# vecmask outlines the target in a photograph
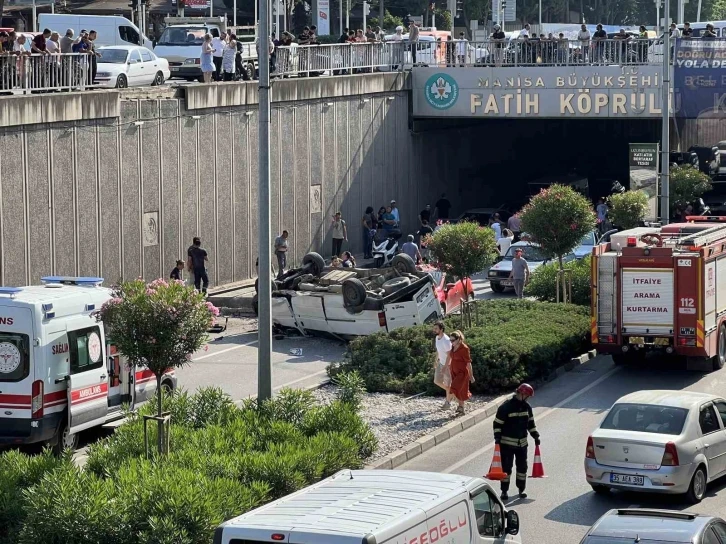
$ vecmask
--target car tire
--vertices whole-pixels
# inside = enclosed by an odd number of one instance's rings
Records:
[[[60,455],[67,449],[74,451],[77,449],[79,441],[79,436],[77,433],[71,435],[70,431],[69,418],[65,416],[59,428],[57,440],[52,446],[52,452],[56,455]]]
[[[308,267],[310,273],[316,276],[320,276],[324,269],[325,265],[325,261],[321,255],[314,252],[310,252],[304,256],[302,261],[303,267]]]
[[[502,293],[505,291],[505,287],[498,282],[490,282],[490,286],[492,291],[495,293]]]
[[[399,253],[393,257],[392,262],[393,268],[401,274],[414,274],[417,272],[416,265],[413,259],[407,254],[403,253]]]
[[[382,287],[385,293],[389,295],[406,287],[411,284],[411,280],[407,277],[398,277],[389,280],[383,283]]]
[[[366,288],[360,280],[356,278],[345,279],[342,285],[342,292],[345,308],[354,308],[360,306],[365,302],[367,295]]]
[[[707,484],[707,478],[705,469],[703,466],[699,466],[693,476],[687,492],[686,497],[689,503],[694,504],[700,503],[705,495]]]
[[[174,389],[173,384],[171,380],[163,380],[161,386],[163,392],[163,396],[166,397],[170,396],[174,391]]]
[[[726,325],[720,325],[719,332],[717,344],[717,353],[713,360],[713,367],[714,371],[718,371],[724,367],[726,363]]]
[[[152,86],[159,86],[164,84],[165,80],[163,73],[160,71],[158,71],[155,76],[153,83],[152,81]]]
[[[256,293],[253,297],[252,301],[252,305],[253,311],[256,317],[259,317],[259,307],[258,294]]]
[[[590,484],[593,491],[597,494],[602,494],[600,495],[609,494],[610,492],[610,488],[606,486],[598,484]]]
[[[120,74],[117,79],[116,85],[115,87],[119,89],[127,88],[128,86],[128,81],[125,75],[124,74]]]

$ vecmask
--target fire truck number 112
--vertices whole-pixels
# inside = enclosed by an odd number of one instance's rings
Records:
[[[681,298],[680,301],[680,306],[684,308],[693,308],[695,304],[695,302],[693,298]]]

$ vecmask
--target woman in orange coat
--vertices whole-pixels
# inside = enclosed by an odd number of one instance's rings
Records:
[[[474,381],[471,363],[470,348],[464,342],[464,336],[462,332],[457,330],[450,335],[452,346],[448,361],[452,380],[450,388],[451,395],[457,398],[458,403],[457,414],[465,414],[465,403],[471,396],[469,389],[469,383]]]

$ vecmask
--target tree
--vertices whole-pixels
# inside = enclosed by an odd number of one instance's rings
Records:
[[[452,23],[451,12],[441,8],[435,9],[435,16],[436,28],[439,30],[452,30]]]
[[[613,224],[623,229],[628,229],[636,227],[643,221],[648,211],[648,195],[643,191],[637,190],[635,191],[627,191],[623,193],[611,195],[609,198],[609,209],[608,214]]]
[[[671,212],[677,207],[684,208],[698,199],[705,193],[712,189],[712,182],[709,176],[699,170],[688,165],[673,167],[670,172],[670,204]]]
[[[383,25],[380,24],[378,18],[370,18],[370,25],[374,27],[376,26],[380,26],[382,30],[389,29],[394,29],[398,26],[403,26],[403,19],[400,17],[393,16],[390,11],[386,10]]]
[[[558,258],[560,271],[563,269],[563,256],[570,252],[580,243],[584,236],[593,231],[596,225],[596,218],[589,200],[568,186],[554,184],[533,197],[520,213],[522,231],[530,235],[541,247],[546,256]]]
[[[112,288],[112,298],[101,307],[97,318],[103,322],[119,352],[126,357],[131,365],[146,366],[156,376],[157,390],[157,420],[160,426],[157,440],[159,453],[162,452],[163,437],[162,416],[162,395],[161,380],[167,370],[181,367],[189,362],[192,353],[200,349],[207,339],[207,332],[219,310],[206,300],[203,294],[179,281],[167,281],[159,279],[147,284],[139,278]]]

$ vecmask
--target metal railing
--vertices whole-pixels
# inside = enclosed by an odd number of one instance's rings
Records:
[[[33,92],[71,90],[82,90],[92,85],[89,55],[83,53],[61,54],[34,54],[24,53],[19,55],[13,54],[0,54],[0,93],[26,94]]]
[[[436,42],[434,53],[429,53],[421,64],[452,67],[487,66],[499,67],[514,66],[563,66],[586,65],[633,65],[658,64],[662,58],[658,53],[662,46],[654,40],[646,39],[609,39],[584,41],[561,39],[517,39],[513,40],[490,40],[482,42],[471,42],[455,40],[444,42]]]
[[[354,73],[364,73],[374,71],[401,71],[405,64],[411,65],[411,52],[406,50],[406,45],[400,42],[379,42],[377,43],[355,43],[320,45],[309,45],[301,46],[295,45],[278,47],[271,62],[273,76],[284,76],[297,75],[303,77],[314,75],[338,75]]]

